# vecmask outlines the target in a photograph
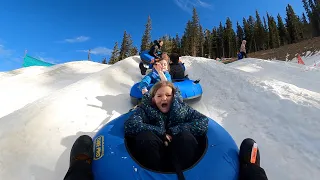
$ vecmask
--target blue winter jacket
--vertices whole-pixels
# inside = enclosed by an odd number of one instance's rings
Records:
[[[206,134],[208,128],[208,124],[209,118],[197,111],[192,108],[182,101],[182,98],[179,91],[177,91],[172,102],[171,107],[169,112],[165,114],[160,111],[156,106],[152,104],[152,99],[149,93],[145,93],[142,99],[141,104],[137,107],[132,115],[128,119],[125,123],[125,135],[132,135],[134,136],[141,132],[146,131],[151,131],[161,137],[164,137],[165,133],[172,135],[176,135],[183,131],[187,131],[191,132],[195,136],[200,136]]]
[[[155,69],[152,69],[152,72],[151,72],[144,77],[141,81],[139,85],[139,88],[142,92],[142,89],[147,88],[150,84],[154,84],[160,81],[161,79],[158,73]],[[171,76],[169,72],[167,71],[165,72],[164,73],[164,74],[167,79],[167,81],[172,82]]]

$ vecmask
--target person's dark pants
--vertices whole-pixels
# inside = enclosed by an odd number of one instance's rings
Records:
[[[67,173],[64,178],[64,180],[94,180],[93,174],[92,171],[92,165],[83,161],[77,161],[79,162],[75,162],[75,164],[69,168]]]
[[[247,54],[244,52],[240,52],[242,56],[242,60],[244,58],[247,58]]]
[[[268,180],[267,176],[263,168],[260,167],[254,164],[249,164],[240,168],[239,180]]]
[[[181,168],[182,170],[186,169],[190,167],[196,162],[198,155],[200,151],[199,145],[197,140],[191,133],[187,131],[183,131],[177,135],[172,138],[171,146],[170,151],[171,149],[171,155],[173,163],[174,169]],[[181,167],[176,167],[179,166]]]
[[[158,57],[153,54],[149,52],[148,54],[156,59],[159,59],[159,57]]]
[[[146,131],[141,133],[136,136],[136,145],[134,150],[137,154],[137,159],[140,161],[142,165],[157,171],[176,171],[176,167],[183,169],[190,167],[194,163],[197,151],[198,151],[198,143],[195,137],[191,133],[187,132],[183,132],[177,135],[172,137],[172,141],[167,148],[164,144],[164,141],[158,136],[150,131]]]

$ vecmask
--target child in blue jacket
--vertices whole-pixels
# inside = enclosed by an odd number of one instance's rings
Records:
[[[154,84],[160,81],[167,81],[172,82],[171,76],[168,70],[169,68],[168,60],[162,59],[159,61],[155,62],[155,63],[151,72],[144,77],[141,81],[139,85],[139,89],[143,92],[141,93],[144,94],[149,91],[148,90],[147,88],[148,88],[150,84]]]

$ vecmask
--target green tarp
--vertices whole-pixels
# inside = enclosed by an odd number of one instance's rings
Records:
[[[23,67],[36,66],[52,66],[56,64],[54,64],[42,61],[38,59],[32,57],[28,55],[27,54],[24,58]]]

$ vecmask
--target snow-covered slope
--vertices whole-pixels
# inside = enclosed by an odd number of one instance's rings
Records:
[[[68,167],[70,150],[75,139],[82,134],[88,134],[92,136],[103,124],[128,111],[131,107],[129,94],[131,86],[142,78],[138,68],[139,57],[130,57],[110,67],[103,65],[78,62],[68,66],[75,71],[68,71],[50,70],[48,74],[38,72],[36,77],[26,76],[22,73],[12,76],[5,74],[0,75],[0,88],[10,86],[12,90],[19,87],[20,91],[1,91],[0,96],[11,100],[0,102],[0,112],[5,116],[0,119],[0,179],[16,180],[25,179],[46,179],[50,180],[63,179]],[[257,141],[261,149],[261,163],[268,175],[269,179],[317,179],[320,175],[320,123],[319,119],[320,109],[320,71],[306,71],[277,62],[265,62],[254,59],[247,59],[228,65],[204,58],[182,57],[188,69],[189,77],[196,79],[200,77],[204,92],[201,101],[191,105],[196,109],[214,119],[227,129],[239,145],[244,138],[251,137]],[[40,91],[40,96],[27,92],[29,99],[22,97],[25,89],[31,89],[30,83],[36,87],[31,92]],[[46,68],[36,69],[35,71],[46,71]],[[59,65],[62,69],[69,65]],[[12,108],[6,108],[9,102]],[[11,87],[8,82],[16,84]],[[5,106],[6,112],[2,111]]]
[[[313,66],[320,67],[320,51],[316,52],[307,51],[307,52],[301,55],[302,60],[304,61],[305,65],[309,66]],[[298,58],[297,57],[291,60],[293,61],[290,62],[296,63],[298,62]]]
[[[27,68],[24,68],[6,73],[0,74],[0,83],[1,91],[0,96],[1,102],[4,106],[0,108],[0,118],[16,110],[21,108],[27,104],[32,102],[53,92],[67,86],[109,66],[95,63],[88,61],[80,61],[78,62],[72,62],[61,65],[54,66],[49,68],[47,67],[43,67],[35,66]]]

